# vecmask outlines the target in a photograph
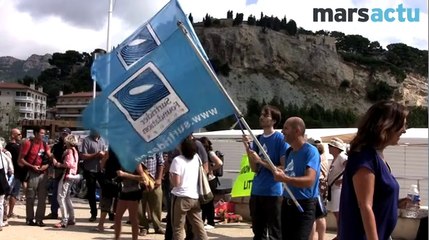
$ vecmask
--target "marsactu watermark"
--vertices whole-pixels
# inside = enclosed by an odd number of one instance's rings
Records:
[[[406,8],[403,4],[399,4],[396,8],[374,8],[370,9],[366,8],[334,8],[336,9],[328,8],[313,8],[313,22],[356,22],[354,21],[363,22],[369,22],[367,21],[376,22],[419,22],[420,12],[420,8]]]

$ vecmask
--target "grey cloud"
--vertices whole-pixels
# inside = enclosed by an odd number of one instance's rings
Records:
[[[28,12],[34,19],[42,19],[49,16],[55,16],[60,18],[66,22],[77,27],[81,27],[96,30],[102,28],[107,21],[107,17],[109,5],[109,0],[25,0],[15,0],[16,8],[20,11]],[[132,26],[141,24],[146,20],[165,4],[166,1],[162,1],[144,0],[140,1],[130,0],[114,0],[114,16],[120,18],[126,23]]]

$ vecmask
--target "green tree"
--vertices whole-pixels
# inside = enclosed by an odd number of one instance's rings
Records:
[[[230,9],[227,13],[227,19],[233,19],[233,11],[231,10]]]
[[[249,15],[247,20],[247,24],[250,25],[255,25],[256,23],[256,17],[252,16],[254,15]]]
[[[396,44],[391,44],[387,46],[388,51],[386,54],[386,60],[391,63],[395,65],[404,69],[409,72],[414,72],[427,77],[428,75],[428,50],[421,50],[406,45],[402,43],[398,43]]]
[[[427,128],[428,126],[428,109],[427,107],[419,106],[414,106],[409,108],[409,114],[407,120],[408,126],[411,128]]]
[[[387,100],[392,99],[395,88],[390,86],[385,82],[384,81],[380,81],[373,84],[370,84],[367,89],[367,97],[370,101],[375,102],[382,100]]]
[[[297,32],[298,28],[297,30],[297,25],[295,21],[294,20],[290,20],[287,24],[286,27],[286,31],[287,31],[289,35],[295,36]]]
[[[338,50],[343,50],[343,51],[355,53],[359,53],[364,55],[368,53],[370,42],[368,39],[360,35],[346,35],[346,36],[338,41],[336,45]]]
[[[211,27],[212,25],[212,17],[207,13],[205,17],[204,19],[203,17],[203,23],[204,27]]]
[[[190,13],[188,17],[188,18],[191,23],[192,25],[193,23],[193,17],[191,13]]]
[[[242,13],[236,13],[236,16],[233,21],[233,26],[237,26],[241,24],[242,24],[244,16],[244,14]]]
[[[24,78],[20,79],[19,78],[17,82],[24,85],[29,86],[31,85],[29,84],[35,84],[37,83],[37,79],[34,78],[26,75]]]
[[[245,116],[246,121],[251,128],[259,128],[259,120],[260,112],[262,108],[263,105],[261,104],[256,100],[252,98],[247,101],[247,112]]]

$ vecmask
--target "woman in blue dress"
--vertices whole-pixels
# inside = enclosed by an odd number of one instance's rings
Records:
[[[343,240],[385,240],[390,239],[390,236],[394,229],[397,221],[397,209],[405,203],[406,199],[398,200],[399,190],[399,185],[392,173],[388,163],[383,154],[384,149],[388,146],[397,144],[401,136],[406,130],[406,119],[408,112],[404,106],[398,103],[391,101],[383,101],[373,105],[366,113],[361,120],[358,126],[358,131],[355,137],[351,142],[348,160],[344,173],[342,191],[340,201],[340,205],[339,238]]]

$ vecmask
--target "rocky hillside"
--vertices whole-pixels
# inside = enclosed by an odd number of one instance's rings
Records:
[[[427,79],[423,76],[412,74],[408,75],[402,83],[398,83],[394,75],[388,70],[371,70],[367,67],[344,61],[337,52],[330,39],[323,37],[319,39],[307,39],[303,36],[297,37],[292,37],[279,32],[269,30],[263,34],[260,27],[244,25],[238,27],[210,28],[197,27],[196,31],[204,47],[211,59],[215,59],[221,65],[228,65],[231,70],[227,76],[219,75],[220,80],[240,109],[244,110],[248,99],[253,98],[261,102],[268,102],[275,97],[282,99],[285,104],[293,104],[300,106],[318,104],[330,109],[339,108],[350,108],[358,112],[364,112],[371,103],[366,98],[367,86],[374,82],[382,81],[395,88],[394,99],[413,106],[427,105],[428,87]]]
[[[26,75],[32,77],[37,77],[40,73],[42,71],[50,67],[48,60],[53,56],[49,54],[42,55],[44,56],[36,55],[31,55],[27,60],[23,60],[17,59],[13,57],[8,56],[4,57],[0,57],[0,81],[10,82],[11,81],[15,81],[22,78],[26,76]]]
[[[334,38],[321,36],[301,35],[296,37],[267,29],[265,33],[261,32],[262,28],[244,24],[236,27],[216,27],[204,28],[196,25],[195,29],[207,53],[213,62],[225,74],[218,74],[220,80],[238,107],[245,113],[246,109],[246,103],[252,98],[260,102],[269,102],[274,98],[282,100],[284,104],[293,104],[299,107],[318,104],[327,109],[343,109],[348,108],[357,113],[361,113],[366,110],[371,103],[367,97],[368,88],[374,84],[381,82],[390,88],[395,89],[392,95],[396,100],[411,106],[427,106],[428,87],[427,78],[418,74],[409,74],[398,82],[397,76],[390,68],[381,66],[377,67],[358,64],[343,60],[342,56],[337,52]],[[52,56],[47,54],[43,56],[33,55],[25,61],[19,60],[12,57],[0,57],[0,81],[6,81],[15,80],[26,75],[37,76],[41,71],[50,67],[48,61]],[[57,86],[57,84],[52,84],[45,79],[48,86]],[[68,81],[70,76],[66,76],[63,80]],[[90,65],[77,64],[81,67]],[[64,59],[74,59],[72,56]],[[76,62],[70,62],[74,67]],[[86,78],[90,77],[82,74]]]

